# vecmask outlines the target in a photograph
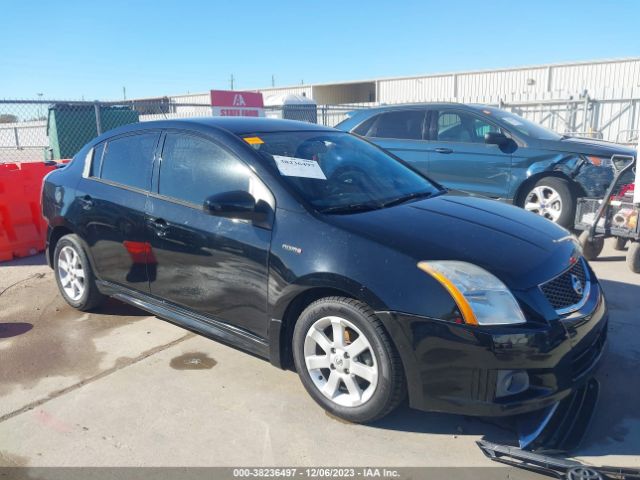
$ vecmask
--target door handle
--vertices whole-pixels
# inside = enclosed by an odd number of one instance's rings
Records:
[[[85,195],[85,196],[78,198],[78,200],[84,210],[88,210],[92,208],[94,204],[92,197],[89,195]]]
[[[449,148],[446,148],[440,147],[435,149],[435,152],[443,154],[448,154],[453,153],[453,150]]]

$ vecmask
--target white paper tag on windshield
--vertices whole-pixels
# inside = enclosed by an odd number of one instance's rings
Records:
[[[273,157],[279,170],[282,175],[289,176],[318,179],[326,180],[326,176],[316,161],[293,157],[273,155]]]

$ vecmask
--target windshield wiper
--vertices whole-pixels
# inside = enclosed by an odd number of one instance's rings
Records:
[[[432,192],[423,191],[425,192],[416,192],[402,196],[400,196],[383,203],[381,207],[388,207],[401,204],[415,199],[422,198],[428,198],[435,194]]]
[[[383,205],[376,203],[362,203],[360,204],[353,204],[332,206],[319,209],[319,213],[328,214],[352,213],[368,211],[379,209],[383,207]]]
[[[424,191],[422,192],[416,192],[394,198],[382,203],[377,203],[371,202],[367,203],[353,204],[333,206],[320,209],[318,210],[322,213],[351,213],[375,210],[384,208],[396,205],[420,198],[427,198],[443,192],[436,192]]]

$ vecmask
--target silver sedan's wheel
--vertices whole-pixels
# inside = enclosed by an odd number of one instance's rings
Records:
[[[378,385],[379,369],[377,360],[371,344],[362,331],[351,322],[338,316],[327,316],[318,320],[309,328],[304,341],[304,358],[306,367],[310,377],[317,388],[326,398],[340,406],[351,407],[357,407],[367,402],[374,394]]]
[[[57,269],[57,273],[62,287],[65,293],[71,300],[76,301],[80,300],[84,294],[86,287],[85,279],[86,275],[80,256],[76,250],[68,244],[61,249],[58,256]]]
[[[94,273],[81,238],[74,234],[68,234],[61,237],[55,244],[50,246],[54,248],[53,259],[53,267],[57,285],[66,302],[71,306],[82,311],[90,311],[100,305],[107,298],[99,291]]]
[[[524,208],[527,210],[542,216],[556,223],[562,214],[563,204],[561,195],[553,187],[545,185],[537,185],[528,193],[525,199]]]
[[[306,307],[299,316],[292,333],[292,350],[295,367],[304,386],[314,400],[331,414],[350,422],[363,423],[371,422],[383,417],[397,407],[406,394],[406,379],[399,353],[381,321],[372,309],[362,302],[352,298],[332,296],[318,299]]]

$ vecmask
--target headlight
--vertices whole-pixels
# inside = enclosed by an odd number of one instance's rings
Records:
[[[496,277],[482,268],[470,263],[458,261],[421,261],[416,265],[422,270],[429,274],[439,281],[452,296],[458,307],[466,324],[477,325],[490,325],[521,324],[527,322],[517,302],[507,287]]]

